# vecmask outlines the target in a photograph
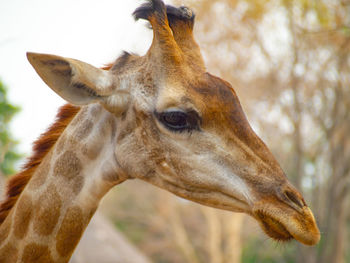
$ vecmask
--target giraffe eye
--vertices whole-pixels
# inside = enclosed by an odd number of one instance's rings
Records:
[[[170,110],[160,113],[156,113],[156,115],[158,119],[164,126],[170,130],[175,131],[186,131],[184,130],[190,131],[195,129],[199,130],[199,119],[198,115],[195,111],[191,111],[187,112],[176,110]]]
[[[178,111],[173,111],[175,112],[166,112],[162,114],[161,115],[161,120],[164,124],[170,128],[175,129],[184,129],[188,127],[187,117],[186,113]]]

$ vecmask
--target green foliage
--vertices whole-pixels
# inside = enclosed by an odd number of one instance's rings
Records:
[[[7,99],[7,92],[6,88],[0,80],[0,174],[9,175],[15,173],[15,164],[22,156],[16,151],[15,146],[17,145],[17,141],[14,140],[9,130],[9,124],[13,117],[20,109],[20,108],[11,104]]]

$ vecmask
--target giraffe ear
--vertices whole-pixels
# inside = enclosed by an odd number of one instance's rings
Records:
[[[113,76],[109,71],[103,70],[81,61],[54,55],[34,53],[27,52],[27,57],[29,61],[39,75],[48,86],[65,100],[75,105],[85,105],[90,103],[99,102],[105,106],[109,111],[122,111],[127,101],[127,94],[120,94],[114,90],[115,85]]]

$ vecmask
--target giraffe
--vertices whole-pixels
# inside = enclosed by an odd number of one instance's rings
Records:
[[[283,171],[267,147],[251,128],[244,114],[235,91],[229,83],[207,72],[198,45],[193,37],[194,13],[187,7],[166,6],[161,0],[151,0],[138,7],[133,14],[135,18],[149,20],[153,31],[153,41],[147,53],[143,56],[125,53],[107,68],[100,69],[81,61],[49,54],[27,53],[28,60],[45,83],[56,93],[68,102],[59,112],[56,121],[34,144],[34,152],[20,173],[9,180],[6,199],[2,203],[0,209],[0,262],[68,262],[80,238],[104,195],[113,187],[129,179],[140,179],[171,192],[183,198],[216,208],[245,213],[256,219],[266,234],[276,240],[287,241],[293,239],[307,245],[314,245],[319,241],[320,235],[314,216],[301,195],[289,182]]]

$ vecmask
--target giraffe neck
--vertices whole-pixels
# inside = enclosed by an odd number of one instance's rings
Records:
[[[100,200],[110,188],[126,179],[122,172],[118,169],[113,152],[115,148],[112,139],[116,129],[116,119],[99,105],[91,105],[82,109],[65,130],[49,153],[44,158],[13,208],[0,228],[0,262],[68,262],[71,255],[85,229],[98,206]]]

